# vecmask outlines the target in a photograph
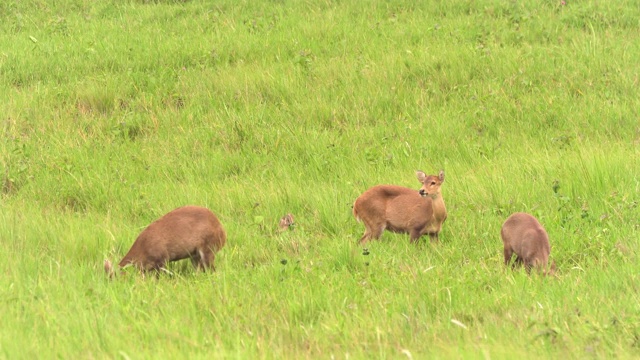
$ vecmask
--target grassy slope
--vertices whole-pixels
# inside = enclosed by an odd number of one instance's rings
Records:
[[[540,1],[519,4],[494,1],[458,2],[259,2],[90,2],[69,0],[52,5],[45,1],[7,2],[0,4],[0,84],[2,204],[0,214],[1,274],[0,353],[7,357],[146,357],[160,353],[193,357],[391,357],[506,357],[515,352],[537,356],[638,356],[638,287],[639,170],[638,73],[640,12],[634,5]],[[189,203],[206,205],[218,213],[229,234],[229,244],[217,257],[217,274],[193,274],[187,263],[170,267],[178,275],[157,281],[130,276],[109,283],[102,274],[102,259],[122,257],[141,228],[172,208]],[[440,245],[411,246],[405,236],[385,234],[381,242],[372,243],[367,257],[355,243],[364,229],[351,216],[350,205],[360,192],[377,183],[395,183],[417,188],[413,173],[418,167],[428,172],[447,171],[444,188],[449,214]],[[552,256],[561,268],[558,279],[541,279],[502,270],[499,227],[512,211],[528,211],[539,217],[552,237]],[[298,226],[294,232],[276,233],[275,224],[286,211],[295,214]]]

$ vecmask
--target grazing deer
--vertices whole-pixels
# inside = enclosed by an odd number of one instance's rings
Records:
[[[372,239],[379,239],[384,230],[399,233],[409,233],[411,242],[416,242],[423,234],[429,234],[432,243],[438,241],[438,235],[447,216],[446,208],[440,190],[441,186],[444,181],[444,172],[440,171],[439,175],[427,175],[421,171],[416,171],[417,180],[423,184],[419,190],[393,185],[377,185],[367,190],[355,200],[353,207],[353,213],[356,219],[363,222],[366,230],[358,243],[363,244]]]
[[[118,264],[121,268],[131,264],[144,272],[151,270],[158,271],[163,268],[167,262],[190,258],[196,269],[203,270],[210,269],[215,272],[214,262],[215,254],[226,244],[226,233],[218,219],[209,209],[196,206],[184,206],[173,210],[152,223],[140,233],[130,250]],[[110,260],[105,260],[104,267],[107,274],[111,277],[115,273]]]
[[[543,227],[536,218],[527,213],[517,212],[508,217],[502,226],[501,231],[501,236],[504,246],[504,262],[507,266],[515,252],[516,258],[512,265],[512,269],[523,263],[528,274],[532,268],[544,269],[547,267],[550,251],[549,238],[547,233]],[[553,261],[549,270],[543,272],[545,275],[554,273],[556,268]]]

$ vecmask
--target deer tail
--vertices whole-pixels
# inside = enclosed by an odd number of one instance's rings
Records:
[[[358,213],[355,201],[352,207],[352,211],[354,216],[356,220],[356,221],[360,222],[361,220],[360,215],[359,217]]]

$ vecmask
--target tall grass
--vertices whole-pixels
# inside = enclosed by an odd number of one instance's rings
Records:
[[[5,255],[0,264],[0,356],[8,358],[149,358],[161,356],[185,358],[442,358],[637,357],[639,353],[638,243],[640,224],[640,130],[637,109],[640,10],[632,3],[604,2],[400,1],[215,1],[31,1],[5,1],[0,6],[0,251]],[[184,203],[208,206],[219,216],[228,233],[228,245],[216,256],[217,273],[195,273],[188,262],[169,265],[172,273],[156,279],[129,274],[109,282],[102,270],[103,259],[119,260],[143,228],[163,214]],[[364,251],[356,243],[365,229],[351,217],[352,200],[371,185],[389,183],[417,188],[416,169],[432,173],[445,169],[444,195],[449,215],[438,244],[410,245],[407,236],[386,233]],[[514,211],[527,211],[539,218],[551,236],[552,257],[559,266],[558,278],[542,278],[504,269],[499,231],[503,220]],[[277,232],[278,219],[290,211],[296,218],[295,231]]]

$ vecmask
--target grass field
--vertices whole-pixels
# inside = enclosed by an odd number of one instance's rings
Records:
[[[640,116],[640,8],[632,1],[345,1],[11,0],[0,3],[0,319],[0,358],[113,358],[366,359],[535,358],[640,358]],[[109,282],[102,269],[103,260],[120,261],[144,226],[165,213],[184,204],[207,206],[216,213],[228,232],[228,244],[218,253],[215,273],[196,273],[188,261],[173,263],[159,279],[129,273]],[[438,243],[410,244],[407,235],[387,233],[364,249],[356,244],[365,228],[352,217],[351,206],[357,196],[372,185],[388,183],[417,188],[416,169],[435,175],[442,168],[446,175],[442,190],[449,214]],[[517,210],[534,214],[547,229],[559,274],[552,279],[504,268],[499,230],[506,217]],[[297,221],[293,231],[277,232],[278,219],[290,211]]]

